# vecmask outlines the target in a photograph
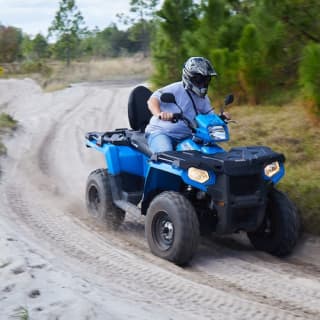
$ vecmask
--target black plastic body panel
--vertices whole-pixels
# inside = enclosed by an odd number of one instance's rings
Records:
[[[143,177],[127,173],[123,173],[116,175],[109,175],[110,180],[112,195],[114,201],[119,200],[123,200],[131,203],[137,205],[142,198],[143,192],[144,181]]]
[[[155,154],[152,155],[151,160],[158,162],[161,161],[172,164],[172,165],[183,169],[187,169],[190,167],[195,167],[206,170],[212,170],[216,172],[222,172],[226,174],[236,175],[251,174],[255,173],[260,170],[262,165],[276,161],[284,162],[285,158],[282,154],[272,151],[269,147],[259,146],[257,147],[243,147],[233,148],[228,152],[217,153],[212,155],[203,154],[197,151],[173,151]]]
[[[153,154],[152,153],[148,145],[147,140],[144,133],[140,131],[128,130],[130,129],[117,129],[113,131],[101,132],[88,132],[85,137],[90,141],[96,140],[97,146],[102,146],[107,143],[115,145],[124,146],[129,146],[136,149],[144,154],[149,157]]]

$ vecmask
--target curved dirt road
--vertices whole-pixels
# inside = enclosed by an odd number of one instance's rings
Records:
[[[85,131],[100,131],[128,126],[126,106],[129,93],[133,86],[132,82],[78,85],[54,93],[44,93],[32,80],[0,80],[0,111],[9,113],[20,122],[20,129],[6,142],[9,156],[1,160],[2,175],[0,181],[0,220],[2,251],[6,252],[0,261],[0,319],[7,319],[22,306],[28,310],[31,319],[228,319],[320,319],[320,239],[304,236],[292,257],[282,260],[253,250],[244,236],[203,239],[196,256],[188,267],[182,269],[151,254],[144,238],[144,219],[127,216],[122,228],[116,232],[95,223],[87,214],[84,202],[84,192],[87,175],[93,170],[104,166],[103,155],[85,147],[84,138]]]

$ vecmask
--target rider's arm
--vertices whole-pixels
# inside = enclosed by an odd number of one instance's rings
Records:
[[[173,114],[168,112],[162,112],[160,108],[160,103],[157,97],[151,97],[150,98],[148,101],[148,107],[152,115],[159,117],[162,120],[171,120],[173,116]]]

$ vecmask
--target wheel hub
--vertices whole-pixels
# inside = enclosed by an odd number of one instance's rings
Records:
[[[174,231],[174,227],[172,223],[172,222],[167,220],[162,222],[161,235],[165,241],[166,241],[171,243],[173,239]]]
[[[174,226],[173,222],[170,219],[167,213],[163,212],[159,212],[158,216],[153,225],[153,229],[154,239],[155,239],[157,244],[161,250],[167,250],[173,245],[174,239],[174,232],[175,234]]]

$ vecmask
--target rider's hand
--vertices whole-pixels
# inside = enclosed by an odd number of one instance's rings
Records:
[[[231,120],[231,115],[227,112],[223,112],[220,114],[220,118],[223,120],[227,120],[227,121]]]
[[[166,121],[171,121],[173,118],[173,113],[165,112],[160,112],[159,116],[158,114],[159,119]]]

